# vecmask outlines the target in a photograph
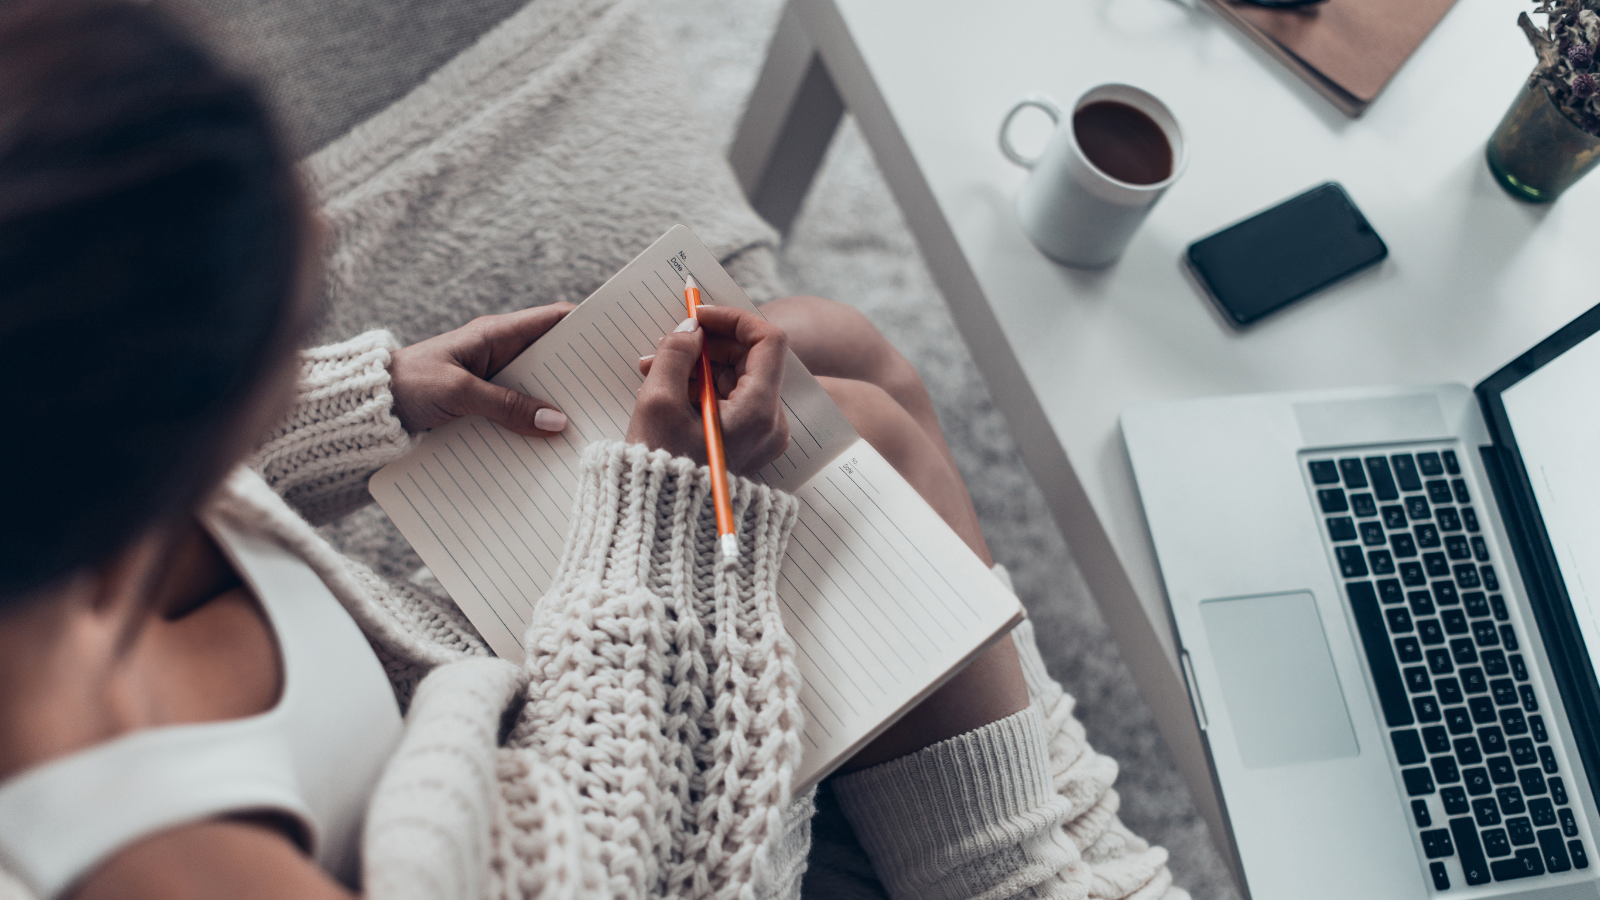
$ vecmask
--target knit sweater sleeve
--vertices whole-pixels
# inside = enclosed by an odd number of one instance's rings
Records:
[[[315,525],[330,521],[371,501],[365,484],[372,471],[404,455],[414,443],[394,413],[388,364],[399,344],[387,330],[372,330],[343,342],[300,352],[301,369],[292,409],[248,462],[279,494]]]
[[[1013,632],[1032,700],[1029,709],[877,767],[837,778],[832,784],[844,811],[891,897],[936,900],[1026,898],[1103,898],[1107,900],[1185,900],[1187,893],[1173,886],[1165,849],[1151,846],[1124,826],[1117,817],[1119,798],[1111,786],[1117,773],[1116,762],[1091,750],[1081,724],[1072,715],[1073,699],[1047,674],[1033,639],[1031,623],[1025,622]]]
[[[524,641],[529,676],[528,700],[507,745],[544,761],[569,784],[582,818],[602,837],[607,896],[750,896],[762,885],[797,881],[806,841],[791,828],[792,779],[800,754],[800,678],[793,645],[784,631],[777,591],[778,573],[799,504],[793,497],[743,478],[730,478],[740,555],[737,561],[719,553],[709,471],[686,459],[611,440],[592,444],[581,457],[573,520],[552,585],[535,609]],[[514,870],[537,863],[506,861],[501,867],[512,881],[528,881]]]

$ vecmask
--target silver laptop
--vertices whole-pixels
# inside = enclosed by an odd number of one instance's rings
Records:
[[[1596,795],[1600,758],[1600,431],[1600,307],[1596,307],[1473,389],[1458,385],[1246,396],[1144,404],[1124,411],[1121,426],[1166,587],[1183,669],[1250,894],[1254,900],[1519,896],[1547,900],[1600,898]]]

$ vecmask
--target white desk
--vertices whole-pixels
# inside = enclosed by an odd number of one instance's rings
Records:
[[[791,0],[729,157],[758,208],[784,227],[793,216],[843,108],[855,115],[975,358],[1003,412],[1225,857],[1235,861],[1177,664],[1164,594],[1117,426],[1122,408],[1149,399],[1396,382],[1477,381],[1600,299],[1600,175],[1580,184],[1550,208],[1514,201],[1490,181],[1482,146],[1534,63],[1533,53],[1513,21],[1523,5],[1495,0],[1461,0],[1361,120],[1349,120],[1215,15],[1168,0]],[[1099,273],[1067,270],[1039,255],[1018,228],[1011,204],[1026,173],[1001,157],[994,135],[1002,115],[1021,94],[1040,89],[1069,104],[1083,89],[1107,81],[1127,81],[1159,95],[1176,114],[1190,142],[1190,168],[1160,202],[1118,265]],[[1189,241],[1329,178],[1342,182],[1391,249],[1382,266],[1239,334],[1230,330],[1188,281],[1178,262]]]

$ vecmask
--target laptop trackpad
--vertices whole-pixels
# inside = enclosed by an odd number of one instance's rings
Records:
[[[1358,749],[1313,596],[1303,592],[1204,601],[1199,608],[1243,763],[1247,768],[1264,768],[1357,755]]]

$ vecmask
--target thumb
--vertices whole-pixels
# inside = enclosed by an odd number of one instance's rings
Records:
[[[500,426],[521,435],[533,437],[549,437],[563,430],[568,424],[567,416],[547,403],[530,397],[520,392],[499,386],[473,376],[463,382],[459,396],[459,410],[462,415],[480,415]]]

